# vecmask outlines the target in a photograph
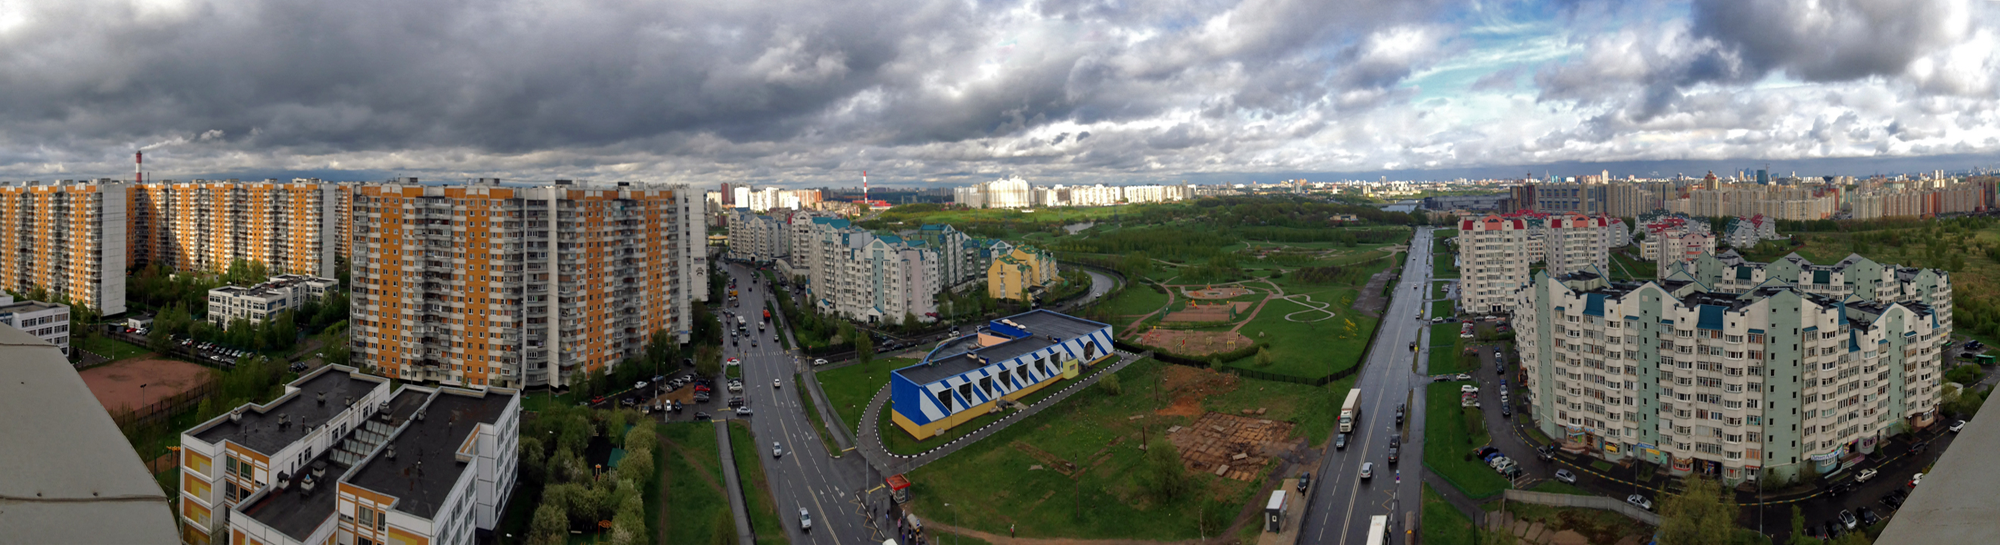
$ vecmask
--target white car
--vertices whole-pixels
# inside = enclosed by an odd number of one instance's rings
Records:
[[[1372,479],[1372,472],[1373,462],[1365,462],[1361,465],[1359,477],[1362,479]]]
[[[813,362],[814,366],[824,365],[828,363],[826,359],[820,358],[816,358]]]
[[[749,407],[745,406],[743,407],[739,407],[734,411],[736,415],[741,416],[750,416],[754,413],[752,411]]]
[[[739,358],[731,357],[726,360],[726,365],[731,366],[735,366],[740,364]]]
[[[1864,469],[1857,473],[1855,478],[1855,482],[1860,483],[1866,482],[1874,477],[1878,474],[1878,471],[1874,469]]]
[[[783,453],[782,446],[777,442],[773,442],[773,457],[776,458],[781,457]]]
[[[1959,420],[1952,423],[1948,430],[1954,433],[1960,432],[1963,429],[1967,422],[1963,420]]]
[[[1559,469],[1553,474],[1556,480],[1571,484],[1576,484],[1576,477],[1573,473],[1566,469]]]
[[[1652,503],[1649,499],[1637,494],[1633,494],[1626,498],[1627,503],[1645,510],[1652,510]]]
[[[776,379],[773,380],[773,385],[774,389],[781,389],[781,384],[780,380]]]
[[[806,508],[801,507],[799,512],[801,528],[804,531],[809,532],[812,527],[812,521],[809,512]]]

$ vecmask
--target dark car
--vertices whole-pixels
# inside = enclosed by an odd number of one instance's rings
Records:
[[[1399,459],[1399,447],[1391,446],[1388,451],[1388,462],[1391,464],[1396,464]]]
[[[704,412],[697,412],[694,417],[695,420],[701,421],[705,421],[710,420],[710,416]]]
[[[1546,445],[1536,449],[1537,457],[1543,460],[1553,460],[1554,458],[1555,447],[1552,445]]]
[[[1898,509],[1903,502],[1902,498],[1892,493],[1884,496],[1880,501],[1892,509]]]
[[[1302,493],[1306,491],[1309,487],[1312,476],[1311,473],[1307,472],[1300,475],[1297,485],[1297,490]]]
[[[1338,450],[1343,450],[1347,444],[1348,440],[1348,434],[1343,433],[1337,435],[1335,441],[1335,448]]]
[[[1841,524],[1838,521],[1830,520],[1824,523],[1823,527],[1826,531],[1826,539],[1835,539],[1844,534]]]
[[[1485,446],[1475,450],[1472,455],[1476,458],[1483,458],[1492,453],[1498,452],[1498,448],[1491,446]]]
[[[1388,444],[1392,447],[1400,447],[1400,436],[1392,435],[1390,438],[1390,443]]]
[[[1510,405],[1502,405],[1500,408],[1500,413],[1503,419],[1511,418],[1512,411]]]
[[[1859,517],[1861,526],[1872,526],[1882,521],[1880,516],[1875,513],[1868,507],[1861,507],[1856,510]]]

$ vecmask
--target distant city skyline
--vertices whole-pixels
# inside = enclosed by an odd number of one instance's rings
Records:
[[[0,181],[132,177],[132,151],[147,149],[148,178],[549,179],[846,187],[870,170],[878,187],[953,186],[1015,175],[1046,184],[1216,183],[1283,180],[1511,178],[1611,170],[1615,175],[1731,172],[1770,163],[1773,171],[1850,176],[2000,166],[2000,2],[1914,0],[1885,7],[1865,0],[1501,1],[1355,0],[1330,19],[1324,2],[1273,0],[1236,3],[920,3],[903,0],[838,7],[784,0],[737,5],[690,2],[585,4],[415,2],[383,6],[205,1],[37,0],[0,6],[0,160]]]

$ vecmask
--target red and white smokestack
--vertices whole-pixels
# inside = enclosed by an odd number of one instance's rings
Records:
[[[863,201],[866,202],[869,200],[868,195],[868,191],[867,174],[864,170],[863,177],[863,182],[864,196]]]
[[[135,183],[139,184],[143,184],[143,150],[135,152]]]

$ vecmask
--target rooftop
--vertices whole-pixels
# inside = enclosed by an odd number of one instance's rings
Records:
[[[350,368],[338,366],[326,366],[314,374],[293,382],[296,392],[280,398],[263,410],[241,409],[241,421],[232,421],[226,417],[218,417],[214,424],[193,434],[198,439],[213,444],[225,439],[268,456],[306,436],[308,427],[318,428],[347,408],[351,400],[363,398],[368,391],[388,381],[384,378],[362,375]],[[290,425],[282,427],[278,425],[279,415],[285,415]],[[315,401],[322,392],[328,403],[320,404]]]
[[[1992,501],[1993,491],[2000,488],[2000,472],[1991,471],[1990,454],[2000,450],[2000,418],[1971,419],[1935,463],[1877,539],[1877,543],[2000,543],[2000,511],[2000,502]],[[1950,421],[1942,419],[1938,425],[1949,425]]]
[[[998,362],[1058,344],[1062,340],[1083,336],[1109,326],[1045,310],[1037,310],[1004,318],[1020,326],[1031,334],[1012,338],[996,344],[981,347],[978,340],[979,334],[1007,337],[1011,336],[985,328],[974,334],[943,343],[922,363],[896,371],[907,379],[919,384],[927,384],[983,367],[988,364],[965,356],[969,353],[982,358],[987,362]]]
[[[0,326],[0,385],[0,435],[0,459],[8,462],[0,471],[0,535],[0,541],[12,543],[174,543],[178,534],[174,515],[161,488],[141,462],[139,456],[60,350],[11,326]]]
[[[424,408],[375,455],[363,462],[347,480],[351,484],[399,498],[395,510],[426,518],[432,518],[468,464],[457,459],[457,451],[478,425],[498,422],[510,401],[518,394],[496,390],[483,393],[448,388],[438,391]]]
[[[334,515],[334,482],[351,467],[335,461],[331,455],[335,450],[328,450],[319,453],[306,467],[325,467],[324,473],[316,479],[315,487],[309,494],[299,484],[307,475],[293,475],[288,482],[276,484],[283,487],[267,489],[260,500],[242,510],[245,515],[302,542],[309,538],[314,530]],[[392,427],[399,426],[417,411],[428,396],[428,392],[404,388],[391,399],[389,411],[378,414],[377,419],[383,414],[390,415],[384,423]]]

